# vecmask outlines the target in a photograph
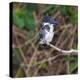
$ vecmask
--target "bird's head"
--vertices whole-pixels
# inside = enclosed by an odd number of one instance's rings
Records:
[[[54,26],[59,24],[59,22],[55,20],[55,19],[50,16],[46,16],[43,18],[43,22],[51,24]]]
[[[43,20],[42,26],[42,30],[43,28],[44,30],[49,32],[53,32],[55,25],[58,25],[58,21],[55,20],[49,16],[45,16]]]

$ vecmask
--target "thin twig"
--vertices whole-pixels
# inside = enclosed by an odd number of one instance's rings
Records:
[[[67,74],[70,74],[70,61],[68,61],[66,62],[67,68]],[[71,48],[72,48],[72,47],[74,40],[74,34],[73,37],[72,36],[70,43],[69,41],[69,46],[67,47]],[[75,33],[76,32],[72,33],[75,34]],[[69,54],[68,57],[70,56]]]
[[[48,61],[54,60],[61,55],[63,54],[60,54],[53,57],[51,57],[47,59],[41,60],[43,61],[38,61],[37,63],[33,64],[33,66],[37,65],[42,64]]]
[[[59,36],[57,43],[56,41],[56,45],[57,47],[60,42],[66,30],[67,29],[64,29],[61,34],[60,37]]]
[[[72,50],[74,49],[68,50],[63,50],[49,43],[46,44],[58,51],[63,53],[64,54],[69,54],[78,55],[78,50]]]
[[[24,55],[23,51],[21,47],[19,47],[19,50],[22,58],[25,64],[26,64],[26,57]],[[20,44],[16,36],[16,40],[16,41],[18,45]],[[14,34],[16,35],[16,33]]]
[[[29,43],[31,43],[36,37],[37,39],[38,34],[38,32],[33,38],[28,40],[23,44],[21,44],[17,46],[14,45],[13,48],[17,48],[22,47],[28,44]]]
[[[29,67],[38,66],[36,65],[42,64],[46,62],[48,62],[54,60],[60,56],[68,56],[70,54],[59,54],[53,57],[49,57],[48,59],[45,59],[41,61],[39,61],[30,66]],[[29,66],[25,65],[23,62],[23,67],[27,67]]]
[[[39,66],[34,73],[33,77],[34,76],[37,76],[37,74],[39,70],[42,66],[43,65],[39,65]]]
[[[63,43],[61,43],[60,48],[62,48],[64,44],[68,41],[70,41],[68,40],[72,37],[70,36],[73,36],[77,28],[75,27],[73,30],[66,39],[65,39]]]
[[[30,61],[28,67],[26,71],[27,76],[29,76],[29,73],[28,75],[31,65],[32,67],[32,63],[35,58],[37,50],[37,47],[34,52]],[[33,43],[32,46],[34,46]]]

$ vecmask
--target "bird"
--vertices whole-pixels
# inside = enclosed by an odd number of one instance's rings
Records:
[[[39,32],[39,44],[43,45],[42,44],[50,43],[52,40],[54,36],[54,29],[55,25],[59,24],[57,23],[59,22],[55,20],[50,16],[44,16],[43,20],[42,25]]]

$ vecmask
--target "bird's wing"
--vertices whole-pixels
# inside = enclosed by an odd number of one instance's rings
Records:
[[[45,38],[45,34],[47,33],[43,30],[41,30],[39,34],[39,38],[41,39]]]

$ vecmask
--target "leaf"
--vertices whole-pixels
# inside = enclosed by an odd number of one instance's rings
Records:
[[[23,28],[25,26],[24,19],[22,18],[17,17],[19,16],[15,16],[15,21],[14,22],[18,27]]]
[[[78,64],[76,63],[71,63],[70,66],[70,73],[71,73],[77,69],[78,68]]]
[[[66,56],[64,59],[67,61],[77,61],[77,57],[73,56]]]
[[[19,68],[16,74],[16,77],[25,77],[26,76],[24,70],[21,68]]]
[[[16,26],[17,24],[17,27],[21,28],[25,28],[30,30],[34,30],[35,28],[35,20],[33,15],[33,11],[36,10],[30,7],[30,9],[26,9],[29,7],[25,8],[17,8],[14,10],[13,11],[13,22]]]
[[[23,28],[25,26],[24,19],[23,13],[24,14],[23,12],[22,14],[22,9],[20,10],[21,9],[16,9],[13,13],[13,23],[17,25],[18,27]]]
[[[35,20],[32,13],[28,12],[26,18],[26,28],[31,29],[29,30],[34,30],[35,28]]]
[[[19,49],[15,48],[17,49],[13,49],[13,55],[12,53],[13,57],[13,64],[19,65],[21,63],[22,59],[22,58],[20,54]]]
[[[31,3],[30,4],[26,4],[28,5],[26,6],[28,11],[33,12],[33,11],[37,11],[38,7],[37,9],[38,5],[34,3],[35,4]]]
[[[73,25],[78,23],[78,15],[77,8],[75,8],[71,6],[61,6],[60,9],[62,15],[65,16],[69,16],[70,20],[71,21]]]
[[[41,68],[45,68],[43,69],[47,68],[48,64],[47,63],[43,63],[42,65],[41,63]]]
[[[70,73],[73,73],[78,67],[78,65],[77,61],[78,61],[77,57],[73,56],[66,56],[65,59],[67,61],[69,61],[70,65],[69,63],[69,67]]]

